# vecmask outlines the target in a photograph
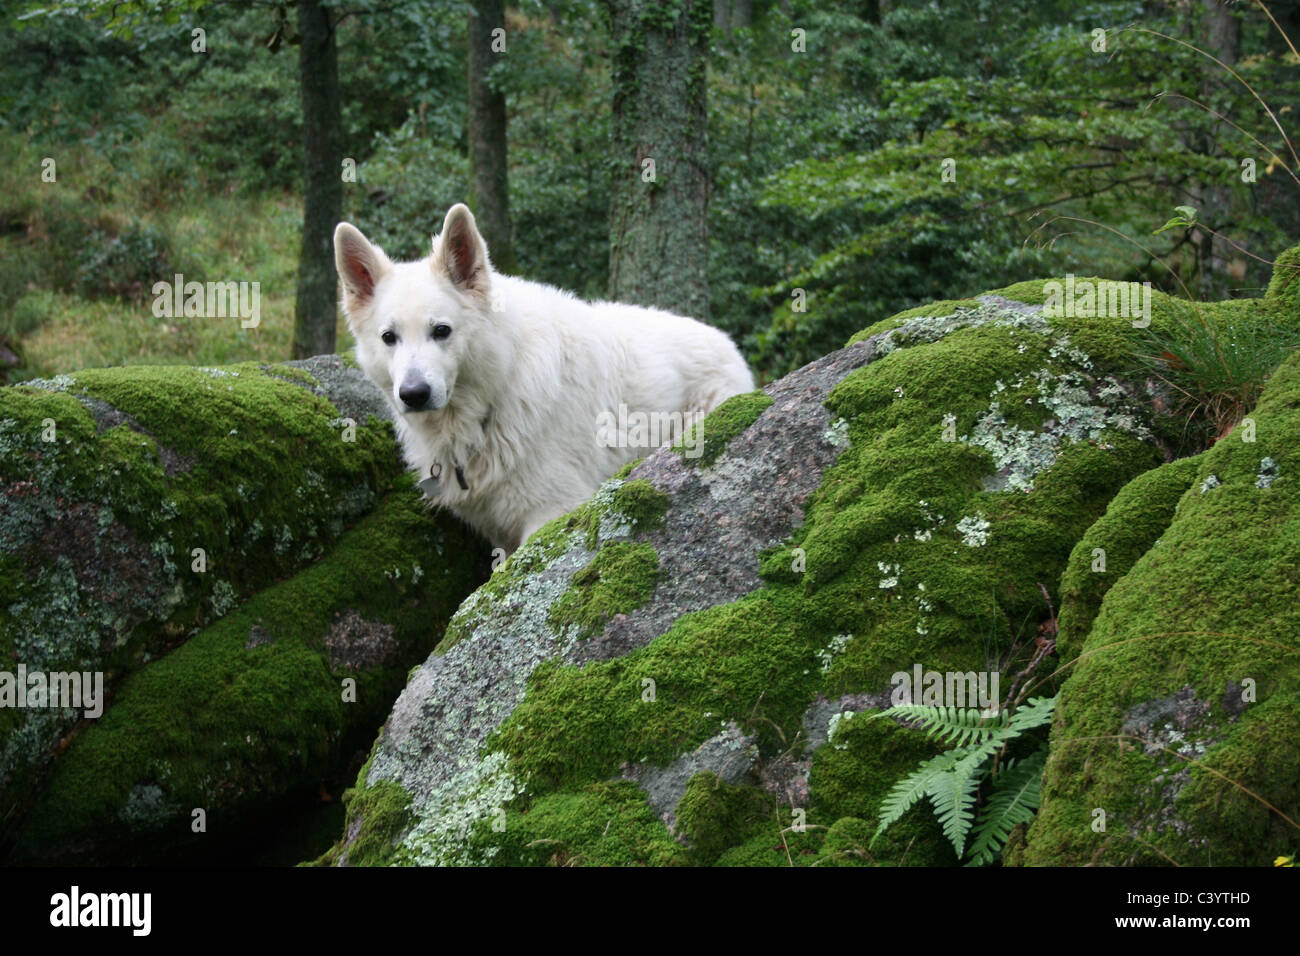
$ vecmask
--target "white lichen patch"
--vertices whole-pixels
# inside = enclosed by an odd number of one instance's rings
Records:
[[[987,544],[991,533],[991,525],[987,518],[980,512],[975,515],[962,518],[956,525],[957,532],[962,535],[962,543],[969,547],[981,547]]]
[[[1038,393],[1037,404],[1044,408],[1048,417],[1039,428],[1023,428],[1007,421],[999,400],[993,398],[988,409],[976,422],[970,434],[961,436],[960,441],[987,450],[993,460],[995,474],[985,479],[984,488],[991,491],[1010,490],[1028,492],[1034,488],[1034,476],[1053,465],[1064,446],[1085,441],[1095,442],[1106,429],[1124,432],[1144,440],[1151,437],[1148,429],[1139,422],[1136,412],[1129,406],[1124,388],[1112,378],[1104,379],[1093,396],[1088,378],[1077,372],[1055,373],[1043,368],[1034,373]],[[994,388],[990,397],[997,396],[1005,388]],[[1012,384],[1017,387],[1024,384],[1022,380]]]
[[[477,761],[472,761],[466,769],[453,777],[423,804],[416,823],[404,838],[398,852],[398,862],[419,866],[484,865],[498,852],[496,847],[472,845],[471,837],[479,826],[507,812],[506,806],[524,791],[524,785],[510,770],[506,754],[493,752]]]
[[[823,440],[837,448],[847,447],[849,441],[848,431],[849,427],[847,420],[841,417],[836,419],[823,434]]]
[[[512,555],[511,563],[521,563],[532,570],[502,590],[482,586],[472,592],[462,603],[448,625],[447,632],[473,635],[487,618],[506,607],[518,612],[510,620],[510,630],[520,629],[532,640],[555,634],[546,619],[551,605],[567,592],[571,584],[572,574],[589,563],[592,556],[583,546],[584,532],[577,530],[568,533],[559,543],[541,541],[535,536]],[[571,567],[569,573],[557,577],[540,574],[547,551],[558,552],[557,557],[550,562],[552,566],[562,556]],[[509,574],[511,564],[501,566],[495,574]]]
[[[1199,487],[1199,492],[1202,496],[1209,491],[1220,486],[1222,481],[1214,474],[1210,474],[1202,481]]]
[[[1043,316],[1041,306],[1012,307],[990,298],[982,298],[978,307],[957,306],[951,314],[940,316],[922,316],[910,319],[880,338],[877,344],[877,354],[884,357],[896,348],[937,341],[959,329],[994,324],[1012,329],[1021,329],[1044,335],[1052,333],[1052,327]]]
[[[1042,406],[1047,416],[1039,427],[1024,427],[1008,422],[999,403],[1013,390],[1027,383],[996,380],[990,395],[991,405],[961,441],[987,450],[994,460],[994,474],[984,480],[985,491],[1031,491],[1035,475],[1054,464],[1063,446],[1083,441],[1095,441],[1107,428],[1129,433],[1144,441],[1151,437],[1120,383],[1111,377],[1097,381],[1090,373],[1094,365],[1089,355],[1072,344],[1068,335],[1053,328],[1042,313],[1042,307],[984,296],[977,307],[959,306],[947,316],[923,316],[911,319],[878,339],[877,352],[883,356],[900,347],[936,341],[957,330],[990,325],[1006,328],[1010,336],[1025,332],[1045,338],[1049,357],[1074,368],[1065,372],[1043,369],[1036,373],[1038,396],[1024,399],[1024,404]],[[941,419],[946,430],[956,422],[950,413]],[[1027,353],[1027,343],[1017,343],[1017,354]]]
[[[145,829],[156,827],[160,821],[168,820],[178,809],[172,800],[168,799],[163,789],[155,785],[136,784],[130,791],[125,802],[119,812],[119,817],[128,827]]]
[[[837,634],[831,638],[829,644],[817,652],[817,656],[822,673],[827,673],[833,664],[835,659],[843,650],[852,639],[852,634]]]
[[[924,521],[928,523],[933,523],[936,527],[942,524],[944,520],[943,515],[931,510],[929,501],[925,499],[919,499],[917,504]]]
[[[881,590],[890,590],[897,587],[902,570],[901,566],[897,564],[891,564],[883,562],[877,562],[878,568],[883,576],[878,585]]]
[[[635,525],[630,517],[616,509],[614,505],[615,495],[625,482],[621,479],[610,479],[603,483],[591,499],[591,505],[597,524],[596,537],[599,545],[611,540],[628,538]]]
[[[223,617],[237,605],[238,601],[236,592],[232,585],[224,580],[218,579],[213,585],[211,599],[211,606],[215,617]]]
[[[925,636],[929,634],[929,623],[924,615],[930,614],[935,610],[935,606],[926,595],[926,590],[923,582],[917,582],[916,587],[917,594],[913,597],[919,614],[915,629],[918,636]]]
[[[20,383],[24,386],[37,388],[49,391],[65,392],[75,386],[75,379],[69,374],[60,374],[50,378],[36,378]]]
[[[832,714],[828,722],[827,729],[827,742],[837,750],[847,750],[847,743],[842,738],[840,742],[835,742],[835,737],[840,727],[854,717],[855,711],[848,710]]]
[[[1260,463],[1260,469],[1254,486],[1261,489],[1268,488],[1278,476],[1278,466],[1275,460],[1270,457],[1264,457]]]

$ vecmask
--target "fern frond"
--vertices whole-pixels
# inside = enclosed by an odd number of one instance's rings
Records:
[[[1041,782],[1048,750],[1044,747],[1026,759],[1009,763],[994,777],[989,800],[982,809],[974,831],[975,837],[970,850],[971,858],[968,865],[981,866],[992,862],[1002,850],[1013,828],[1032,819],[1041,802]]]
[[[1023,761],[1007,763],[993,779],[989,799],[976,822],[974,810],[977,792],[991,770],[990,760],[1008,744],[1026,732],[1050,724],[1056,702],[1054,698],[1032,698],[1010,715],[983,716],[979,710],[916,704],[900,704],[872,715],[870,719],[893,717],[919,726],[930,738],[950,744],[948,751],[922,762],[917,769],[894,785],[881,804],[878,826],[871,844],[923,797],[929,797],[945,834],[959,858],[963,856],[968,839],[974,837],[970,852],[972,865],[984,865],[997,857],[1015,825],[1032,819],[1041,799],[1041,779],[1046,757],[1046,747]]]
[[[951,750],[920,763],[919,767],[906,777],[898,781],[882,801],[878,826],[869,844],[869,848],[885,830],[899,819],[916,803],[929,792],[931,786],[936,778],[950,771],[960,758],[961,752]]]
[[[1048,698],[1032,698],[1020,706],[1011,717],[1008,723],[1008,728],[1015,730],[1017,735],[1025,731],[1050,724],[1052,719],[1057,698],[1055,696]]]
[[[965,843],[974,821],[974,807],[976,795],[982,773],[981,766],[987,755],[975,751],[960,758],[950,770],[934,777],[927,791],[945,835],[959,859],[963,856]]]
[[[871,719],[889,717],[903,720],[917,725],[931,738],[950,746],[966,746],[984,742],[1008,724],[1005,716],[1000,714],[996,717],[983,717],[980,710],[909,703],[894,706],[872,715]]]

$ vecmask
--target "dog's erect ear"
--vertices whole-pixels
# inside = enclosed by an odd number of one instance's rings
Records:
[[[376,283],[391,269],[391,263],[383,252],[371,244],[351,223],[343,222],[336,227],[334,235],[336,267],[342,283],[344,292],[344,306],[350,317],[372,303]]]
[[[433,268],[443,274],[460,290],[473,295],[484,296],[488,293],[490,265],[486,245],[479,232],[473,215],[465,204],[456,204],[448,212],[433,253]]]

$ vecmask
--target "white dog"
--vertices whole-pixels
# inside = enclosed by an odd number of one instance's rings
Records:
[[[601,482],[627,463],[680,436],[684,428],[728,397],[754,389],[751,373],[729,337],[698,321],[657,310],[613,303],[587,303],[560,289],[495,272],[470,210],[459,203],[450,209],[428,259],[396,265],[348,222],[337,225],[334,241],[344,309],[356,343],[357,362],[393,405],[406,458],[422,479],[421,486],[433,501],[458,515],[509,554],[539,527],[588,500]]]

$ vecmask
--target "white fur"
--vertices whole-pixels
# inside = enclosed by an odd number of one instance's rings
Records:
[[[753,377],[728,336],[698,321],[653,309],[606,302],[588,303],[553,287],[494,272],[470,211],[459,203],[449,211],[428,259],[396,265],[347,222],[336,227],[335,251],[349,327],[356,339],[356,360],[393,405],[406,459],[422,479],[441,466],[434,502],[453,511],[504,551],[512,552],[543,524],[587,501],[605,479],[626,463],[649,454],[653,447],[606,447],[598,422],[618,416],[620,403],[633,412],[703,415],[727,397],[754,389]],[[422,381],[430,387],[430,410],[409,411],[398,390]],[[434,339],[432,330],[441,323],[452,327],[447,339]],[[453,469],[459,464],[469,490],[463,490]],[[381,341],[387,329],[399,338],[393,346]]]

